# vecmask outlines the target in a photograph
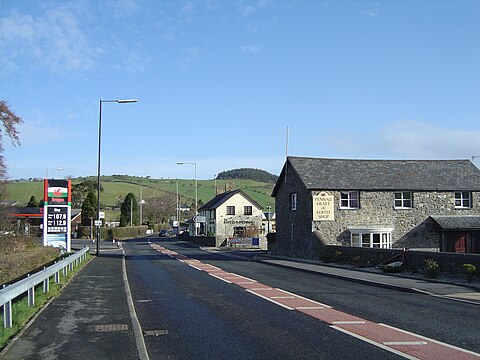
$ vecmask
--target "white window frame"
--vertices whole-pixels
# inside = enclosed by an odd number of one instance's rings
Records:
[[[366,228],[364,229],[349,229],[351,234],[351,246],[358,247],[380,248],[387,249],[392,249],[391,233],[393,229],[389,228],[377,229],[370,229]]]
[[[409,209],[413,208],[413,193],[410,191],[399,191],[394,193],[394,208],[397,209]],[[402,204],[398,207],[396,203],[399,201]],[[411,202],[409,206],[406,205],[407,202]],[[405,197],[406,194],[409,194],[409,198]],[[398,197],[397,199],[397,195],[401,195]]]
[[[293,193],[291,194],[290,195],[290,210],[295,211],[293,210],[297,210],[297,197],[298,199],[297,193]]]
[[[245,206],[244,207],[244,215],[252,215],[253,213],[253,207],[248,205],[247,205]]]
[[[236,211],[235,206],[232,206],[230,205],[226,207],[226,215],[232,216],[236,214]]]
[[[360,206],[359,191],[344,191],[340,192],[340,209],[359,209]],[[356,206],[352,206],[353,202],[355,202],[356,200]],[[346,206],[341,203],[345,202],[346,200],[347,206]],[[357,197],[352,197],[353,194],[357,195],[355,196]]]
[[[471,208],[472,206],[472,196],[471,192],[467,191],[456,191],[454,194],[454,202],[455,208],[465,209],[467,208]]]

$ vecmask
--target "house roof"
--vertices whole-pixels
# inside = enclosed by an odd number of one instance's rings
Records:
[[[237,194],[239,194],[246,198],[253,205],[259,209],[262,209],[262,206],[259,204],[243,191],[239,189],[238,189],[219,194],[217,195],[212,199],[202,206],[199,210],[209,210],[218,208],[218,207],[232,197]]]
[[[480,191],[480,170],[469,160],[366,160],[298,157],[288,157],[281,174],[274,188],[272,196],[276,193],[280,184],[285,181],[285,168],[287,173],[287,181],[289,174],[296,173],[307,189],[336,190],[405,190],[428,191]]]
[[[452,216],[432,215],[431,217],[442,229],[447,230],[467,230],[480,229],[480,216],[476,215],[458,215]]]

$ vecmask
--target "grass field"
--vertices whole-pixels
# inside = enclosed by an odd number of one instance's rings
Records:
[[[176,179],[152,179],[128,176],[102,176],[101,183],[104,190],[101,195],[101,202],[108,207],[116,206],[120,198],[124,198],[129,192],[133,193],[139,200],[141,191],[144,199],[158,195],[165,192],[175,194],[178,181],[178,190],[182,203],[190,203],[194,201],[195,197],[195,191],[194,180]],[[274,184],[245,179],[232,179],[227,181],[234,184],[234,189],[240,189],[244,191],[256,201],[265,209],[269,206],[274,210],[274,200],[271,196]],[[33,194],[39,202],[43,197],[43,181],[35,182],[14,182],[8,184],[8,200],[18,200],[20,206],[26,205]],[[214,197],[215,191],[215,180],[198,180],[198,199],[205,203]],[[224,186],[226,181],[216,180],[217,187]],[[72,180],[74,184],[84,180],[87,178],[81,178]],[[96,182],[96,176],[89,179],[95,179]]]

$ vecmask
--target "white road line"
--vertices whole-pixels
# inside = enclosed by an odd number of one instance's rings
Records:
[[[293,296],[272,296],[271,299],[295,299],[295,297]]]
[[[299,310],[316,310],[325,309],[325,307],[297,307],[294,309]]]
[[[236,275],[248,281],[254,282],[258,282],[256,280],[240,275]]]
[[[410,360],[420,360],[417,358],[401,352],[389,347],[382,344],[374,341],[362,336],[341,328],[333,325],[329,327],[361,340],[375,346],[383,349],[390,352]]]
[[[215,275],[216,274],[211,273],[207,273],[211,276],[218,279],[230,284],[231,284],[233,283],[225,279]]]
[[[438,344],[443,346],[475,356],[480,358],[480,354],[475,352],[464,349],[453,345],[436,340],[417,334],[398,328],[386,324],[380,323],[378,325],[386,327],[406,334],[411,335],[430,342]]]
[[[305,297],[301,296],[297,294],[292,293],[282,289],[277,288],[277,290],[279,290],[296,297],[310,302],[322,306],[320,307],[332,308],[331,306],[315,301]]]
[[[414,345],[426,345],[429,343],[422,341],[407,341],[403,342],[383,342],[383,344],[388,346],[395,345],[416,346]]]
[[[251,290],[247,289],[246,290],[246,291],[257,296],[269,301],[277,305],[289,310],[295,310],[295,309],[278,302],[274,300],[273,299],[255,292]]]
[[[123,257],[122,260],[122,267],[123,277],[128,306],[135,338],[137,349],[138,355],[140,360],[149,360],[149,357],[144,340],[142,328],[137,316],[134,305],[131,292],[129,285],[127,273],[126,269],[125,252],[122,246]]]
[[[188,264],[189,266],[196,269],[196,270],[203,271],[203,269],[197,267],[191,264]]]
[[[367,322],[365,321],[334,321],[331,323],[335,324],[339,324],[337,325],[343,324],[347,325],[348,324],[364,324]]]
[[[262,291],[269,290],[273,290],[273,288],[266,287],[262,288],[253,288],[249,290],[256,291]]]

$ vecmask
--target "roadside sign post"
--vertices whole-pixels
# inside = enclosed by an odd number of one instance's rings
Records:
[[[71,251],[71,180],[48,179],[44,179],[44,198],[43,221],[43,245],[46,246],[60,247],[67,252]]]

